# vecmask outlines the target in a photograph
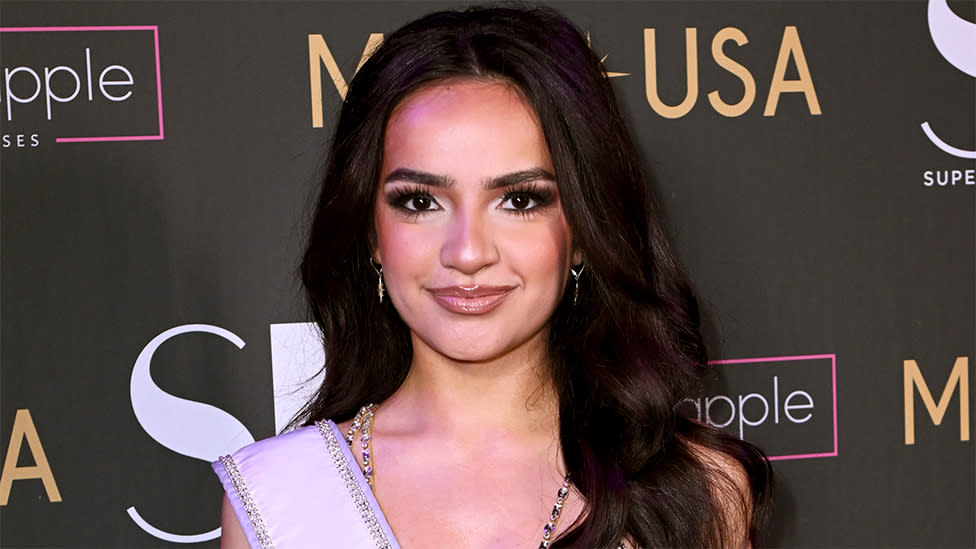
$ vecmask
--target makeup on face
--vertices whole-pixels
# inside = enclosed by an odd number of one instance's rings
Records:
[[[383,278],[392,304],[411,331],[415,343],[451,359],[467,361],[488,360],[530,345],[542,336],[565,288],[572,251],[571,235],[560,202],[557,182],[547,145],[535,112],[508,84],[470,80],[419,90],[402,102],[388,122],[375,213],[377,244],[374,259],[383,265]]]

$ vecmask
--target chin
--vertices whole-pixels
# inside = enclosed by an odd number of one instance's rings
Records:
[[[534,358],[540,346],[544,347],[544,335],[547,325],[545,318],[536,318],[530,309],[523,308],[518,311],[497,310],[488,315],[466,316],[447,314],[437,306],[410,315],[418,321],[411,326],[412,339],[415,353],[422,348],[449,360],[461,363],[484,363],[514,355],[525,355],[526,360]],[[410,326],[409,318],[404,320]]]
[[[455,344],[454,345],[438,347],[431,347],[435,352],[453,361],[461,363],[486,363],[502,357],[510,353],[513,349],[501,346],[492,346],[470,345],[462,346]]]
[[[461,363],[486,363],[512,355],[517,355],[530,350],[541,344],[539,332],[521,337],[493,337],[481,329],[477,333],[455,333],[448,336],[436,337],[425,341],[426,345],[434,352],[450,360]]]

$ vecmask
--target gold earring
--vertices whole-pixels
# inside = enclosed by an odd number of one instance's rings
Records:
[[[382,266],[378,264],[370,256],[369,260],[371,265],[373,269],[378,275],[378,280],[377,291],[380,303],[382,303],[384,298],[385,290],[383,281]]]
[[[577,303],[579,294],[579,279],[582,272],[584,268],[584,264],[580,263],[575,269],[571,267],[570,272],[574,278],[575,283],[574,288],[574,294],[573,303],[574,307]]]

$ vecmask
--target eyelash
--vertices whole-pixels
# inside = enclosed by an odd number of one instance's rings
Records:
[[[427,187],[418,185],[417,186],[401,187],[395,188],[387,194],[386,200],[389,205],[402,214],[412,218],[433,210],[420,210],[409,208],[406,205],[415,199],[422,197],[426,198],[433,204],[437,204],[436,199],[432,196]]]
[[[523,197],[527,198],[536,204],[531,207],[523,209],[504,208],[507,210],[522,216],[527,216],[551,205],[555,202],[555,193],[549,189],[529,183],[517,185],[511,188],[501,198],[502,205],[516,197]]]
[[[420,185],[400,187],[391,190],[386,197],[386,202],[400,213],[412,218],[440,208],[436,200],[430,192],[428,187]],[[541,186],[530,183],[525,183],[509,188],[501,198],[501,205],[506,203],[517,197],[523,197],[535,203],[530,207],[522,209],[514,208],[500,208],[521,216],[528,216],[553,204],[556,196],[554,192]],[[407,206],[416,198],[425,198],[438,207],[431,209],[414,209]]]

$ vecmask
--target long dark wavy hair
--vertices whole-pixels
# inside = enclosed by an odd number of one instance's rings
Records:
[[[391,34],[360,68],[347,91],[333,139],[300,272],[312,314],[322,333],[326,355],[324,383],[293,424],[309,424],[319,419],[349,420],[364,403],[383,401],[395,392],[406,377],[412,358],[409,330],[390,303],[376,300],[376,276],[369,263],[375,241],[373,212],[379,183],[385,129],[392,111],[408,94],[447,79],[468,78],[504,81],[517,89],[537,113],[550,151],[566,219],[586,265],[575,307],[570,288],[552,315],[548,345],[559,408],[560,439],[565,465],[587,506],[582,517],[552,547],[614,547],[626,537],[641,547],[740,547],[768,514],[772,476],[766,457],[755,447],[682,415],[675,408],[682,399],[697,394],[707,363],[696,297],[661,228],[639,155],[620,113],[604,68],[577,27],[549,8],[502,7],[439,12],[420,18]],[[724,473],[730,464],[742,464],[748,483]]]

